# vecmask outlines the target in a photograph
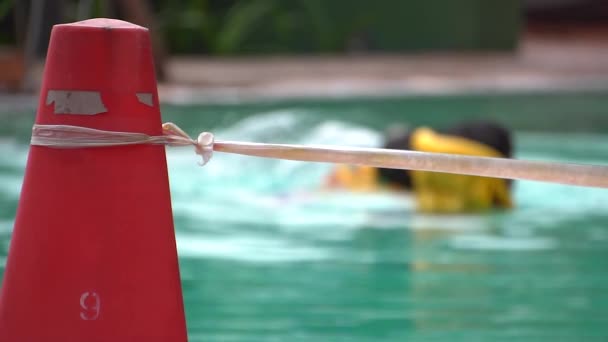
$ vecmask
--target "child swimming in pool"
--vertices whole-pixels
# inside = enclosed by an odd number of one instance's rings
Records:
[[[455,213],[480,212],[494,209],[509,208],[513,206],[511,195],[512,181],[492,178],[420,171],[410,171],[357,166],[339,165],[332,173],[327,182],[328,187],[348,189],[355,191],[376,191],[381,190],[412,191],[419,211],[430,213]],[[512,140],[510,132],[499,124],[483,121],[472,121],[462,123],[441,131],[423,127],[411,130],[393,127],[387,134],[383,148],[489,157],[512,158]]]

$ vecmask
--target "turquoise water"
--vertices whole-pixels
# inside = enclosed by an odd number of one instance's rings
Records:
[[[411,198],[405,195],[377,194],[371,195],[321,191],[320,185],[331,166],[322,164],[276,161],[216,154],[208,166],[198,168],[196,155],[187,149],[168,149],[168,164],[190,341],[336,341],[419,340],[424,341],[523,340],[602,340],[608,339],[608,191],[531,182],[518,182],[515,189],[516,209],[510,212],[473,216],[435,216],[415,214]],[[608,100],[599,95],[583,97],[509,98],[449,98],[369,100],[185,107],[165,107],[164,116],[189,131],[212,130],[220,139],[375,146],[381,141],[380,128],[403,117],[414,124],[427,123],[438,125],[486,113],[517,128],[517,158],[607,164],[608,138],[604,135]],[[27,153],[26,143],[34,114],[7,115],[0,135],[0,209],[0,276],[5,261]],[[552,133],[559,128],[578,133]],[[572,119],[577,113],[588,123]]]

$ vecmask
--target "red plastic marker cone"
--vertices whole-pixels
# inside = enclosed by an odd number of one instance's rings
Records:
[[[135,145],[131,146],[60,149],[37,146],[31,147],[0,297],[0,342],[36,341],[163,341],[178,342],[187,340],[176,250],[164,146],[159,145]],[[146,29],[126,22],[106,19],[94,19],[75,23],[55,26],[52,33],[36,120],[36,124],[66,124],[100,129],[161,135],[161,122],[149,35]]]

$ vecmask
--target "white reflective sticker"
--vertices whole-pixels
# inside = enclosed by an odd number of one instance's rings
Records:
[[[136,93],[136,95],[139,101],[140,102],[149,106],[152,107],[154,106],[153,101],[153,97],[152,93]]]
[[[57,114],[93,115],[108,112],[102,101],[100,92],[96,91],[55,90],[49,90],[47,94],[46,103],[48,105],[54,103],[54,113]]]

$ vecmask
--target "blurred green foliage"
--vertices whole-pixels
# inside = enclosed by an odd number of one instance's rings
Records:
[[[12,8],[13,4],[13,0],[0,0],[0,20],[4,19],[10,12]]]
[[[183,53],[206,53],[223,55],[241,53],[277,52],[336,51],[340,48],[326,12],[323,0],[294,0],[290,1],[276,0],[209,1],[205,0],[167,1],[159,2],[161,26],[166,34],[166,39],[172,51]]]
[[[521,0],[377,0],[373,1],[365,0],[149,0],[170,52],[184,54],[200,54],[223,55],[277,53],[335,53],[349,51],[390,51],[467,50],[510,50],[516,46],[521,22]],[[90,16],[113,16],[108,11],[110,0],[94,0]],[[77,0],[61,0],[65,7],[64,21],[76,20]],[[14,0],[0,0],[0,21],[9,14]]]
[[[221,0],[190,0],[172,1],[157,1],[161,23],[171,50],[180,53],[240,54],[265,53],[315,53],[353,51],[394,51],[468,49],[483,49],[510,50],[516,46],[521,22],[521,4],[519,0],[456,0],[452,1],[434,0],[377,0],[373,2],[366,0]]]

